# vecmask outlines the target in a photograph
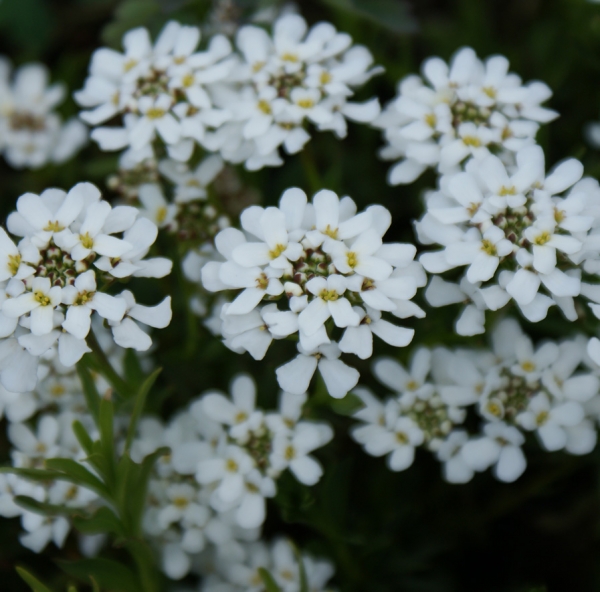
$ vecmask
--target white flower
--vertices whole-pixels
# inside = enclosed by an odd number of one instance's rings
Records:
[[[538,122],[548,122],[558,115],[540,105],[551,96],[550,89],[540,81],[522,85],[518,77],[508,73],[509,62],[502,56],[492,56],[482,63],[471,48],[462,48],[453,57],[449,65],[438,58],[429,58],[422,64],[423,78],[411,74],[399,83],[397,96],[374,122],[375,127],[383,129],[387,144],[380,152],[385,160],[399,160],[390,170],[388,180],[391,185],[411,183],[430,167],[435,167],[442,173],[450,171],[470,156],[481,158],[491,149],[508,160],[515,151],[533,143],[539,127]]]
[[[345,364],[339,359],[341,352],[338,346],[334,343],[319,346],[315,352],[305,352],[299,344],[299,355],[291,361],[278,368],[276,372],[279,385],[283,390],[298,395],[307,391],[311,378],[318,367],[330,395],[335,398],[342,398],[358,383],[359,375],[358,371]]]
[[[526,460],[521,449],[524,439],[523,435],[514,427],[499,423],[491,423],[484,426],[484,436],[470,440],[462,446],[461,456],[465,463],[475,471],[483,471],[494,464],[494,475],[500,480],[506,482],[513,482],[523,473],[526,467]]]

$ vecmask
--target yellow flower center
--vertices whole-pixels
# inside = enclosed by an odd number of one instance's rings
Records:
[[[271,106],[269,102],[263,99],[262,99],[258,101],[257,106],[260,111],[269,116],[272,112]]]
[[[336,301],[339,297],[338,293],[334,290],[323,289],[319,295],[323,300],[328,301]]]
[[[437,120],[436,115],[432,113],[428,113],[425,117],[425,120],[426,124],[433,128],[434,128],[437,122]]]
[[[258,277],[256,281],[257,286],[259,289],[266,290],[268,286],[269,282],[269,281],[265,274],[260,274],[262,275]]]
[[[80,293],[79,293],[73,304],[77,306],[82,305],[84,305],[93,299],[94,293],[85,291]]]
[[[491,87],[483,87],[482,89],[485,94],[490,98],[495,99],[497,94],[497,92],[495,88],[490,86]]]
[[[185,56],[178,56],[173,59],[175,64],[180,65],[184,63],[185,61]]]
[[[481,141],[478,137],[474,136],[466,136],[461,139],[466,146],[478,147],[482,146]]]
[[[67,491],[65,494],[65,499],[68,500],[73,500],[76,496],[78,492],[78,488],[76,485],[72,485]]]
[[[189,504],[189,500],[186,497],[180,496],[173,498],[173,503],[177,508],[182,509],[186,508]]]
[[[297,101],[297,105],[302,108],[304,109],[308,109],[313,108],[315,104],[314,100],[307,98],[303,99],[301,99]]]
[[[522,369],[526,372],[530,372],[534,371],[536,367],[535,363],[529,360],[522,362],[521,365]]]
[[[264,66],[265,66],[266,62],[255,62],[252,67],[252,71],[255,73],[259,72]]]
[[[12,275],[16,274],[20,266],[21,262],[21,258],[20,254],[16,254],[18,255],[9,255],[8,258],[8,268]]]
[[[332,81],[332,76],[329,72],[325,71],[323,71],[320,76],[320,84],[325,85]]]
[[[298,56],[295,54],[289,52],[285,52],[281,57],[282,61],[285,61],[294,63],[298,62]]]
[[[353,269],[358,265],[358,258],[356,253],[354,252],[348,252],[347,255],[347,262],[349,267]]]
[[[338,234],[338,230],[337,228],[333,229],[329,226],[329,223],[323,232],[323,233],[331,238],[336,239],[337,239]]]
[[[550,241],[551,240],[551,236],[550,232],[546,231],[544,231],[538,235],[534,240],[535,244],[540,246],[544,245]]]
[[[275,259],[281,255],[286,249],[286,246],[281,244],[277,244],[273,249],[269,251],[269,255],[271,259]]]
[[[42,292],[38,291],[34,293],[34,297],[37,302],[42,306],[47,306],[51,304],[51,301],[49,297]]]
[[[194,76],[191,74],[186,74],[182,79],[182,85],[186,88],[187,88],[191,87],[194,83]]]
[[[163,109],[155,107],[151,107],[146,113],[146,117],[149,119],[153,120],[163,118],[166,113],[167,112]]]
[[[494,402],[489,402],[486,407],[488,412],[492,415],[496,417],[501,417],[502,413],[502,409],[501,409],[500,405]]]
[[[157,223],[160,224],[166,219],[167,213],[167,208],[163,206],[162,206],[157,209],[156,216]]]
[[[400,444],[404,445],[409,443],[409,439],[406,433],[402,432],[396,432],[395,437],[397,442]]]
[[[406,385],[406,389],[412,391],[413,391],[419,388],[419,384],[418,382],[414,380],[410,380]]]
[[[230,472],[237,472],[239,467],[238,463],[234,460],[230,458],[226,460],[225,466],[226,470]]]
[[[481,250],[483,251],[490,256],[497,256],[497,251],[495,246],[492,242],[487,239],[483,239],[482,242],[481,246]]]
[[[134,59],[132,58],[125,62],[125,63],[123,67],[124,72],[128,72],[136,66],[138,62]]]
[[[285,450],[284,456],[286,460],[290,461],[294,459],[296,455],[296,451],[292,445],[288,445]]]
[[[94,242],[93,238],[87,232],[83,235],[80,235],[80,239],[82,246],[86,249],[92,249]]]
[[[54,222],[49,222],[47,226],[43,229],[44,231],[55,232],[59,232],[63,230],[65,228],[57,221],[52,221]]]
[[[541,411],[536,417],[536,423],[539,427],[543,425],[548,421],[549,417],[549,412],[547,411]]]
[[[564,212],[565,211],[560,210],[557,208],[555,208],[554,213],[554,218],[557,224],[559,224],[564,220],[566,216]]]
[[[515,187],[513,186],[508,187],[504,186],[502,186],[498,194],[501,196],[514,195],[516,195],[517,192]]]
[[[257,493],[260,491],[258,487],[255,485],[251,483],[246,483],[246,488],[249,492],[253,493]]]
[[[247,419],[248,417],[248,415],[244,412],[242,411],[238,413],[237,414],[234,419],[235,423],[241,423]]]

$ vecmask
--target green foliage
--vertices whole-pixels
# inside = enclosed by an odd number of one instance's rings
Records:
[[[28,585],[33,592],[52,592],[52,590],[46,586],[40,581],[25,569],[21,567],[16,567],[16,570],[19,575]]]

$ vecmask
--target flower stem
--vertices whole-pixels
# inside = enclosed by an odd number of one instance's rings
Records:
[[[304,148],[300,154],[302,164],[307,177],[311,192],[314,193],[323,188],[323,184],[312,152],[308,149]]]
[[[87,337],[87,345],[91,348],[94,361],[96,368],[107,380],[116,391],[124,398],[128,397],[131,393],[128,385],[124,379],[115,371],[104,351],[101,347],[93,331],[91,329]]]

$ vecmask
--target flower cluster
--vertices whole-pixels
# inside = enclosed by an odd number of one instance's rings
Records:
[[[377,98],[361,104],[347,101],[357,88],[382,69],[371,68],[373,61],[371,53],[364,46],[353,46],[349,35],[339,32],[329,23],[319,23],[309,30],[304,19],[297,14],[287,14],[277,19],[273,26],[272,38],[264,29],[254,26],[244,26],[237,32],[236,43],[241,61],[231,75],[238,85],[222,85],[213,89],[216,104],[231,114],[231,119],[213,133],[206,134],[205,146],[210,150],[219,151],[225,160],[236,163],[243,162],[251,170],[283,164],[278,150],[282,146],[288,154],[299,153],[310,138],[305,126],[310,121],[319,131],[331,130],[340,138],[347,136],[347,118],[359,122],[372,122],[379,113],[380,107]]]
[[[153,156],[156,135],[160,137],[170,157],[182,161],[190,159],[195,142],[203,143],[206,126],[218,126],[230,116],[214,106],[206,87],[228,76],[234,64],[230,58],[231,44],[223,35],[213,36],[206,51],[195,51],[201,39],[198,27],[184,26],[170,20],[153,45],[146,28],[130,30],[123,38],[124,54],[105,48],[98,49],[92,57],[90,72],[83,89],[75,94],[76,101],[87,110],[81,113],[82,119],[93,126],[98,126],[119,115],[123,117],[123,127],[96,127],[90,136],[105,150],[119,150],[128,148],[122,157],[122,165],[131,166]]]
[[[392,359],[378,359],[374,365],[374,373],[379,380],[395,393],[383,403],[363,387],[355,391],[365,406],[353,415],[364,423],[352,429],[352,436],[370,454],[376,456],[388,455],[388,466],[395,471],[404,470],[412,464],[416,447],[422,445],[434,453],[444,465],[444,476],[449,482],[460,483],[469,481],[475,473],[492,467],[496,478],[508,482],[516,480],[526,469],[526,460],[522,448],[526,433],[533,432],[546,451],[564,450],[577,455],[589,453],[597,444],[596,426],[600,401],[600,367],[586,356],[586,338],[543,343],[536,348],[513,319],[501,321],[492,333],[492,351],[437,348],[431,351],[422,347],[416,351],[408,371]],[[479,434],[469,434],[465,424],[468,414],[474,414],[480,422]]]
[[[241,293],[222,309],[222,333],[226,345],[238,352],[248,351],[255,359],[262,359],[273,340],[299,334],[299,355],[291,362],[278,369],[277,374],[281,389],[296,394],[306,391],[311,378],[318,366],[332,397],[343,397],[358,381],[359,373],[339,360],[341,352],[354,354],[363,359],[371,357],[373,349],[373,334],[395,347],[405,347],[412,339],[414,330],[397,326],[382,318],[382,313],[390,313],[397,317],[424,316],[423,311],[410,300],[426,281],[421,265],[413,261],[416,250],[412,244],[383,243],[382,239],[392,220],[385,207],[374,205],[357,215],[355,203],[348,196],[341,199],[332,191],[322,189],[309,204],[305,193],[295,187],[283,193],[278,208],[251,206],[241,214],[242,231],[230,227],[218,234],[214,244],[226,262],[209,262],[202,269],[203,285],[210,291],[242,289]],[[331,340],[341,329],[343,333],[338,343]]]
[[[510,155],[526,145],[533,144],[540,124],[553,120],[559,114],[540,105],[552,95],[546,84],[536,81],[524,85],[518,76],[509,72],[509,61],[503,56],[492,56],[482,63],[471,48],[463,48],[455,54],[449,66],[438,57],[428,58],[423,65],[423,77],[410,75],[399,83],[397,96],[385,109],[373,125],[383,129],[387,145],[380,153],[385,160],[401,160],[389,171],[389,182],[393,185],[411,183],[430,167],[436,167],[440,173],[450,172],[471,155],[478,156],[491,152],[510,159]]]
[[[86,143],[88,134],[86,126],[74,118],[63,124],[59,115],[53,111],[64,100],[65,88],[60,84],[48,85],[49,73],[44,65],[36,63],[27,64],[18,68],[11,80],[11,63],[0,56],[0,151],[8,163],[15,168],[38,168],[48,163],[59,164],[69,159]]]
[[[458,285],[434,277],[426,292],[426,298],[433,307],[464,301],[470,302],[457,323],[457,331],[465,336],[484,332],[484,310],[498,310],[513,300],[528,321],[537,322],[545,318],[549,307],[556,304],[570,321],[578,318],[573,298],[582,296],[592,301],[592,309],[596,310],[600,295],[596,285],[586,281],[581,272],[597,275],[597,233],[600,192],[597,182],[590,179],[580,180],[583,170],[582,164],[573,159],[562,162],[550,175],[545,176],[543,151],[538,145],[519,150],[515,167],[505,166],[497,156],[489,155],[480,160],[473,160],[466,166],[466,171],[443,177],[440,182],[441,190],[427,195],[427,213],[416,225],[420,243],[443,245],[443,250],[422,254],[419,260],[429,273],[440,274],[458,267],[466,267],[466,272]],[[560,195],[570,187],[565,197]]]
[[[333,130],[339,138],[346,136],[346,118],[361,122],[372,122],[381,110],[377,98],[363,104],[347,102],[357,88],[382,69],[371,67],[373,59],[367,48],[352,45],[351,36],[338,32],[330,23],[320,23],[307,32],[307,24],[300,15],[288,14],[275,20],[272,39],[264,30],[254,26],[241,27],[236,38],[238,52],[234,53],[228,39],[220,34],[212,36],[205,51],[196,51],[200,38],[199,28],[169,22],[152,45],[147,29],[139,28],[128,32],[123,38],[124,54],[103,47],[95,52],[84,88],[74,95],[78,103],[87,109],[81,113],[82,120],[96,127],[118,116],[123,116],[123,127],[97,127],[91,134],[103,150],[126,150],[120,163],[128,168],[154,156],[157,135],[171,158],[184,162],[190,159],[196,143],[207,150],[220,153],[225,160],[235,163],[245,162],[247,168],[253,170],[282,163],[278,150],[281,145],[290,153],[299,152],[310,138],[305,126],[310,121],[320,130]]]
[[[334,573],[333,565],[328,560],[318,559],[298,551],[291,541],[281,538],[268,545],[261,541],[242,544],[236,551],[217,556],[215,573],[207,576],[199,587],[199,592],[252,592],[264,589],[265,584],[260,572],[261,568],[267,570],[281,590],[288,592],[299,592],[303,589],[301,572],[303,568],[306,578],[307,589],[313,592],[325,592],[327,583]]]
[[[214,545],[223,545],[231,540],[256,538],[266,515],[265,499],[275,496],[277,477],[288,468],[297,480],[307,485],[314,485],[324,472],[311,453],[328,442],[334,434],[328,424],[302,420],[302,408],[307,397],[281,393],[279,411],[266,413],[255,407],[256,386],[248,375],[237,375],[231,385],[232,399],[219,392],[205,393],[163,428],[158,421],[149,418],[142,421],[139,437],[133,448],[134,458],[140,458],[164,445],[171,447],[171,454],[159,461],[156,474],[150,486],[149,508],[144,522],[147,533],[161,550],[164,570],[171,578],[179,579],[190,570],[193,555],[203,550],[208,541]]]
[[[157,328],[167,327],[171,319],[170,296],[154,308],[137,304],[132,293],[126,290],[114,297],[103,291],[116,281],[131,277],[163,277],[171,271],[172,262],[165,258],[144,259],[157,235],[157,227],[146,218],[139,218],[137,208],[122,206],[112,208],[108,202],[101,200],[100,190],[88,183],[80,183],[67,192],[49,188],[39,196],[31,193],[22,195],[17,202],[17,211],[8,216],[7,227],[12,234],[22,238],[16,245],[4,230],[0,228],[0,381],[10,392],[32,391],[37,381],[36,365],[39,358],[57,346],[60,362],[67,367],[76,363],[89,348],[86,343],[94,312],[110,324],[115,342],[122,347],[130,347],[142,351],[150,348],[151,340],[135,321]]]

